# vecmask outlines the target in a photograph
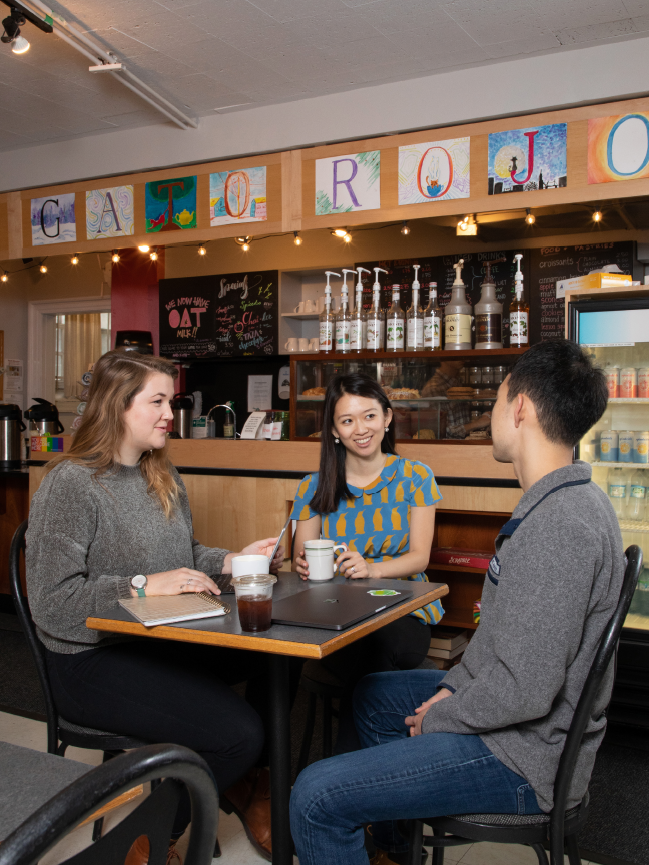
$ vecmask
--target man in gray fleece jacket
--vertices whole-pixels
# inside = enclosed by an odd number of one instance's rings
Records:
[[[607,398],[604,377],[572,342],[561,340],[538,344],[522,356],[500,389],[492,418],[493,453],[498,461],[512,463],[524,493],[512,517],[501,530],[484,584],[480,624],[461,662],[449,672],[420,670],[366,676],[355,693],[355,719],[363,750],[312,765],[300,775],[291,799],[292,828],[300,865],[367,864],[362,825],[370,823],[378,852],[373,862],[386,865],[406,847],[395,822],[400,819],[462,813],[538,813],[552,809],[554,780],[570,722],[599,642],[619,598],[624,569],[622,540],[616,517],[606,495],[591,480],[591,466],[573,459],[573,447],[604,412]],[[605,726],[604,710],[610,697],[614,673],[611,668],[598,694],[575,771],[568,807],[577,804],[584,796]]]

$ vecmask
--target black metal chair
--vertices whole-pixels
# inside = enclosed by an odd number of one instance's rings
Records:
[[[120,755],[83,775],[43,805],[7,837],[0,846],[0,865],[34,865],[67,834],[86,820],[99,808],[139,784],[163,780],[141,804],[103,837],[66,861],[72,865],[110,865],[123,862],[135,841],[149,850],[148,865],[165,865],[176,809],[183,785],[188,789],[191,801],[191,830],[185,865],[209,865],[212,860],[218,821],[218,797],[213,777],[206,763],[197,753],[181,746],[164,744],[151,745]]]
[[[502,814],[470,814],[428,818],[412,821],[410,834],[409,865],[421,865],[422,848],[433,847],[433,865],[444,865],[444,847],[482,841],[526,845],[535,850],[540,865],[549,865],[545,848],[549,845],[551,865],[563,865],[566,846],[570,865],[581,865],[576,835],[586,822],[588,814],[588,791],[580,804],[566,811],[569,791],[583,736],[591,716],[592,707],[603,678],[614,657],[621,632],[643,564],[642,550],[633,544],[626,551],[627,563],[618,605],[603,634],[569,729],[555,780],[553,811],[548,814],[526,815]],[[423,836],[423,824],[433,827],[433,836]]]

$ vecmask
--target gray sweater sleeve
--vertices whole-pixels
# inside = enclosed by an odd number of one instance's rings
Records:
[[[582,630],[575,623],[583,623],[592,600],[593,579],[602,563],[597,561],[602,546],[584,524],[562,520],[562,508],[557,508],[543,535],[529,533],[524,556],[516,556],[517,572],[501,578],[490,605],[489,615],[501,623],[495,633],[488,627],[478,629],[462,663],[450,671],[440,685],[455,691],[451,696],[432,705],[421,724],[423,732],[483,733],[547,716],[565,681],[566,670],[578,653]],[[476,674],[472,676],[472,657],[491,657],[489,669],[476,665]],[[481,630],[490,642],[490,646],[480,646]],[[514,543],[524,544],[522,528]],[[546,543],[547,537],[553,537],[553,544]]]
[[[97,521],[97,505],[92,494],[91,481],[81,483],[68,466],[63,466],[45,478],[32,503],[26,540],[26,568],[29,600],[35,622],[42,631],[60,640],[88,643],[91,639],[99,640],[102,636],[88,630],[85,623],[88,617],[113,605],[118,599],[130,596],[130,575],[102,575],[89,580],[86,563],[88,550],[95,536]]]

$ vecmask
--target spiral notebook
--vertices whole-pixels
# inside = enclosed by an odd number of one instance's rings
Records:
[[[125,599],[119,599],[119,604],[130,613],[144,625],[149,627],[211,617],[222,616],[230,613],[230,605],[216,597],[202,592],[200,593],[186,593],[174,596],[141,597]]]

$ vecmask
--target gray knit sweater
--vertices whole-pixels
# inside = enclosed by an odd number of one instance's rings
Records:
[[[180,503],[174,516],[168,520],[157,500],[148,494],[146,482],[137,466],[117,466],[115,470],[96,478],[92,469],[67,461],[54,468],[46,477],[32,500],[26,543],[26,566],[29,603],[40,638],[47,648],[57,653],[74,654],[121,638],[89,629],[84,625],[87,617],[106,610],[120,598],[130,597],[130,578],[137,574],[150,574],[185,567],[200,570],[209,575],[220,573],[227,550],[204,547],[194,540],[190,507],[185,487],[177,472],[172,469],[180,491]]]
[[[498,563],[490,565],[482,596],[481,622],[460,664],[450,670],[441,685],[454,693],[429,708],[422,724],[423,733],[446,732],[478,734],[495,756],[530,783],[544,812],[552,809],[554,781],[567,731],[602,634],[617,605],[624,572],[623,544],[618,523],[606,494],[593,482],[564,488],[541,500],[549,491],[561,484],[591,479],[591,467],[580,461],[544,476],[523,495],[512,518],[527,517],[511,537],[499,536],[495,543]],[[573,777],[568,806],[576,805],[584,795],[606,726],[604,711],[611,694],[614,670],[610,667],[597,697]]]

